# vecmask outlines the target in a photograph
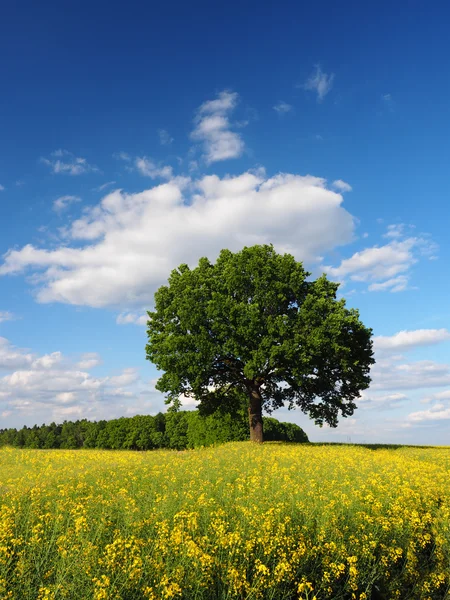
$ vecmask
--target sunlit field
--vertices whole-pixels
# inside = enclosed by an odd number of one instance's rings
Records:
[[[404,448],[393,450],[340,446],[291,445],[271,443],[260,446],[242,442],[212,448],[180,452],[172,451],[134,452],[86,450],[0,450],[0,599],[167,599],[359,599],[448,599],[450,560],[450,449]]]

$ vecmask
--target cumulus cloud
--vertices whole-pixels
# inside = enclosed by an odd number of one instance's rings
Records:
[[[331,89],[333,84],[334,78],[334,73],[328,74],[322,71],[320,65],[316,65],[315,70],[308,79],[303,86],[306,90],[315,92],[317,95],[317,99],[320,103]]]
[[[274,106],[273,107],[273,108],[278,114],[283,115],[292,111],[293,110],[293,106],[285,102],[281,101],[279,103]]]
[[[436,404],[436,405],[426,410],[414,412],[409,414],[407,418],[407,422],[416,423],[426,421],[433,421],[450,420],[450,407],[446,407],[441,404]]]
[[[102,362],[101,357],[96,353],[83,353],[80,360],[76,364],[77,369],[85,370],[89,370],[103,363]]]
[[[415,390],[446,386],[450,385],[450,365],[438,363],[434,361],[428,360],[416,361],[407,363],[394,361],[391,357],[384,359],[378,357],[376,363],[371,370],[372,382],[370,388],[371,391],[378,390]]]
[[[339,192],[345,193],[346,192],[350,192],[352,191],[352,187],[346,182],[340,179],[333,181],[332,186],[335,189]]]
[[[167,130],[163,129],[158,129],[158,133],[161,145],[166,146],[171,145],[173,141],[173,139],[170,135]]]
[[[132,324],[141,325],[146,325],[148,320],[148,314],[141,315],[136,313],[130,312],[123,312],[119,314],[115,322],[120,325]]]
[[[444,390],[431,395],[427,396],[420,401],[423,403],[430,403],[434,401],[450,400],[450,390]]]
[[[214,260],[223,247],[236,251],[247,245],[272,242],[279,252],[290,252],[298,259],[310,264],[317,263],[324,252],[353,240],[354,219],[342,206],[343,199],[341,195],[327,188],[326,181],[318,177],[280,174],[268,179],[261,170],[230,177],[206,176],[195,181],[180,177],[135,194],[127,194],[119,190],[113,191],[68,227],[66,243],[54,249],[38,248],[30,244],[18,250],[12,249],[5,255],[0,274],[5,275],[31,270],[39,276],[32,281],[37,286],[37,299],[41,302],[60,302],[98,307],[109,305],[127,307],[152,305],[154,291],[166,281],[171,270],[184,261],[194,266],[202,255]]]
[[[204,102],[198,110],[195,119],[195,125],[194,129],[191,133],[191,138],[195,141],[200,142],[202,146],[205,160],[207,164],[234,158],[241,156],[244,150],[244,143],[240,135],[232,130],[232,126],[229,117],[236,106],[239,98],[237,93],[228,91],[223,91],[219,94],[217,99]]]
[[[5,187],[4,186],[0,184],[0,191],[4,191],[5,189]]]
[[[25,350],[17,348],[10,343],[6,338],[0,336],[0,370],[6,370],[27,367],[33,360],[33,355]]]
[[[135,368],[127,368],[123,370],[122,374],[115,376],[110,377],[107,383],[114,387],[121,387],[130,385],[136,382],[139,378],[139,371]]]
[[[370,282],[369,291],[386,291],[396,292],[406,290],[409,281],[408,272],[417,261],[419,256],[426,256],[430,259],[436,250],[436,246],[427,236],[417,236],[404,239],[394,239],[390,242],[382,246],[375,246],[356,252],[350,258],[344,259],[338,267],[325,266],[324,270],[332,277],[343,280],[348,277],[353,281]]]
[[[32,369],[37,370],[41,369],[44,370],[53,369],[57,365],[61,363],[63,359],[63,356],[61,352],[57,351],[50,354],[43,355],[36,359],[32,361],[31,366]]]
[[[378,409],[385,410],[393,408],[396,408],[404,403],[409,398],[406,394],[397,392],[388,394],[377,394],[369,390],[370,391],[363,391],[357,402],[359,407],[370,409]]]
[[[389,238],[396,239],[403,237],[405,231],[406,225],[402,223],[398,224],[394,224],[388,225],[387,230],[385,234],[383,234],[383,237]]]
[[[41,157],[40,161],[44,164],[50,167],[51,171],[55,174],[66,174],[74,176],[92,172],[97,172],[100,170],[95,166],[89,164],[85,158],[77,157],[70,152],[61,149],[53,152],[49,158]]]
[[[0,368],[7,371],[6,375],[0,376],[0,413],[10,420],[11,425],[21,425],[25,422],[34,423],[39,422],[61,421],[65,418],[112,418],[130,413],[130,399],[135,414],[149,409],[154,398],[153,410],[160,409],[163,405],[163,397],[141,381],[138,368],[125,368],[117,373],[98,378],[91,375],[88,371],[102,362],[100,356],[95,353],[85,353],[77,360],[72,360],[58,351],[42,355],[14,347],[6,338],[0,338]]]
[[[417,347],[437,344],[450,339],[450,332],[446,329],[431,329],[407,330],[401,331],[391,336],[374,336],[374,346],[376,350],[389,351],[410,350]]]
[[[165,166],[161,167],[156,165],[152,160],[146,157],[141,158],[137,157],[135,161],[135,165],[138,171],[141,175],[149,177],[153,179],[158,178],[167,179],[171,179],[173,174],[172,166]]]
[[[68,207],[72,203],[80,202],[81,198],[77,196],[71,195],[65,195],[56,199],[53,203],[53,210],[58,213],[60,213]]]

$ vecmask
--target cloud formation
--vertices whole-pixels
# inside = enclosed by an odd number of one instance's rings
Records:
[[[352,190],[352,186],[346,182],[340,179],[333,181],[332,186],[334,189],[342,193],[349,192],[353,191]]]
[[[274,106],[273,107],[273,108],[278,114],[283,115],[288,113],[292,111],[293,110],[293,106],[285,102],[281,101],[279,103]]]
[[[80,358],[80,360],[75,364],[76,368],[83,370],[89,370],[97,366],[102,364],[102,359],[98,353],[83,353]]]
[[[0,370],[16,369],[29,366],[33,359],[33,355],[27,350],[17,348],[10,343],[8,339],[0,336]]]
[[[167,130],[163,129],[158,129],[158,133],[160,142],[161,145],[166,146],[171,145],[174,140],[173,139],[170,135]]]
[[[69,151],[60,149],[53,152],[50,158],[41,157],[40,161],[51,168],[52,173],[57,174],[66,174],[74,176],[92,172],[97,172],[100,170],[95,166],[89,164],[85,158],[77,157],[70,152]]]
[[[395,360],[391,357],[385,359],[378,357],[376,363],[371,370],[372,383],[370,387],[370,391],[383,390],[417,390],[450,385],[450,365],[428,360],[409,362],[401,362],[401,360]]]
[[[15,317],[14,316],[10,311],[0,311],[0,323],[5,321],[9,321],[14,320]]]
[[[163,396],[141,381],[138,369],[130,367],[116,373],[100,377],[93,376],[89,371],[101,363],[101,357],[95,353],[84,353],[75,362],[58,351],[43,355],[14,347],[6,338],[0,338],[0,369],[10,372],[0,377],[0,414],[7,416],[11,423],[22,426],[24,422],[30,423],[55,421],[60,422],[66,419],[88,418],[93,419],[118,417],[127,414],[134,414],[150,411],[157,412],[163,405]]]
[[[409,237],[401,239],[402,231],[395,225],[396,229],[389,228],[387,235],[393,240],[382,246],[375,246],[356,252],[350,258],[344,259],[338,267],[325,266],[324,270],[332,277],[342,281],[348,278],[352,281],[369,282],[368,291],[383,291],[398,292],[408,289],[409,277],[409,271],[418,260],[419,255],[432,259],[436,250],[436,245],[428,238],[424,236]]]
[[[377,350],[399,352],[397,351],[410,350],[422,346],[434,345],[450,339],[450,332],[446,329],[423,329],[406,331],[401,331],[392,336],[378,336],[374,337],[374,345]]]
[[[106,188],[116,184],[116,181],[109,181],[93,189],[96,191],[104,191]]]
[[[237,105],[239,98],[238,93],[227,91],[221,91],[216,99],[204,102],[199,108],[194,121],[195,125],[194,129],[191,133],[191,138],[195,141],[201,144],[204,158],[207,164],[240,157],[244,150],[244,143],[240,135],[232,130],[232,126],[229,117]]]
[[[53,203],[53,210],[58,213],[60,213],[68,207],[72,203],[80,202],[81,198],[77,196],[71,195],[65,195],[56,199]]]
[[[401,274],[400,276],[389,279],[381,283],[373,283],[368,286],[368,291],[389,291],[393,293],[403,291],[407,289],[409,280],[407,276]]]
[[[32,280],[38,286],[36,295],[39,302],[57,302],[98,307],[110,305],[124,308],[151,306],[155,289],[165,282],[171,270],[183,262],[195,265],[202,255],[214,260],[223,247],[236,251],[247,245],[273,243],[278,252],[290,252],[298,259],[310,264],[318,264],[324,252],[352,241],[355,223],[353,217],[342,206],[343,196],[327,188],[325,180],[318,177],[281,174],[268,178],[261,172],[246,172],[234,177],[206,176],[194,181],[187,178],[176,178],[136,194],[129,194],[116,190],[105,196],[98,205],[86,210],[84,215],[67,226],[65,244],[53,249],[38,248],[30,244],[18,250],[12,249],[8,251],[0,268],[0,275],[19,273],[30,270],[40,275]]]
[[[317,100],[321,102],[327,94],[328,94],[332,87],[335,75],[333,73],[329,74],[322,71],[320,65],[316,65],[315,70],[308,79],[303,86],[306,90],[315,92],[317,96]]]
[[[173,175],[173,171],[171,166],[165,166],[161,167],[156,165],[152,160],[146,157],[141,158],[137,157],[135,160],[135,165],[139,173],[144,176],[149,177],[153,179],[159,178],[166,179],[171,179]]]
[[[148,315],[143,313],[143,315],[131,312],[123,312],[119,314],[115,322],[120,325],[132,324],[139,325],[146,325],[148,320]]]
[[[426,410],[414,412],[409,414],[407,420],[408,421],[413,423],[417,423],[427,421],[433,421],[450,420],[450,407],[446,407],[442,404],[436,404],[436,405]]]

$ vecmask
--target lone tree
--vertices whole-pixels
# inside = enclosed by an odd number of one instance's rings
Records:
[[[315,281],[306,281],[310,275],[292,255],[276,253],[272,245],[256,245],[235,253],[223,249],[215,264],[202,257],[194,270],[183,264],[171,272],[167,286],[161,286],[155,295],[155,311],[148,313],[148,342],[145,356],[164,372],[155,388],[168,394],[166,402],[176,409],[181,405],[180,396],[197,398],[201,412],[232,411],[242,404],[243,395],[248,399],[250,439],[256,442],[263,442],[262,410],[269,412],[286,405],[290,409],[297,406],[320,426],[324,423],[336,428],[340,411],[343,417],[352,415],[356,406],[354,401],[370,384],[369,369],[374,362],[371,337],[372,331],[364,326],[357,310],[345,308],[345,301],[336,299],[337,283],[330,282],[324,275]]]

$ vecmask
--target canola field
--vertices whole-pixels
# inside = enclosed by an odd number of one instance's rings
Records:
[[[244,442],[184,452],[168,451],[138,452],[82,450],[0,450],[0,600],[74,599],[79,600],[241,600],[416,599],[420,600],[449,598],[450,568],[450,449],[405,448],[390,450],[345,446],[294,445],[270,443],[259,446]]]

